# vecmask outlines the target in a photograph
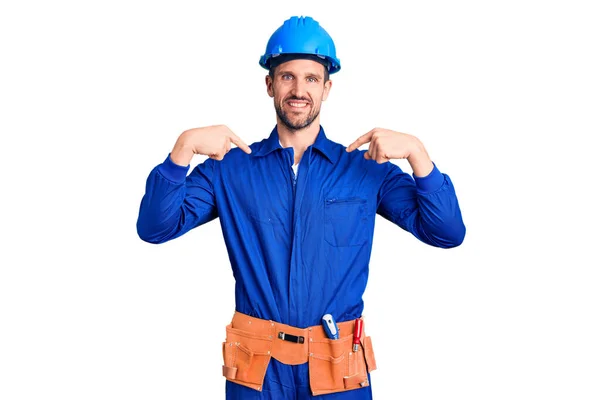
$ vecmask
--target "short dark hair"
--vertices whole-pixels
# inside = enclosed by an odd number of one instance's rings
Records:
[[[269,66],[269,76],[273,79],[277,67],[285,62],[296,59],[308,59],[319,63],[324,66],[324,82],[327,82],[329,79],[329,72],[330,62],[327,60],[317,56],[309,54],[285,54],[270,59],[268,64]]]

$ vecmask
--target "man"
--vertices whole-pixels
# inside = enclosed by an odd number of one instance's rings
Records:
[[[370,372],[376,368],[371,337],[365,336],[361,318],[375,219],[377,213],[431,246],[450,248],[462,244],[465,231],[457,198],[450,178],[437,169],[421,142],[412,135],[385,129],[375,129],[359,137],[346,148],[329,140],[320,124],[320,108],[333,86],[328,76],[339,71],[340,65],[331,36],[311,17],[292,17],[273,33],[259,64],[270,72],[266,77],[267,94],[274,99],[277,123],[268,138],[249,146],[225,126],[213,126],[191,129],[182,133],[166,159],[151,171],[141,204],[137,226],[140,238],[151,243],[166,242],[218,217],[221,225],[235,279],[235,312],[223,343],[224,369],[227,399],[303,399],[323,396],[329,399],[371,399]],[[413,177],[392,163],[391,159],[407,159],[413,171]],[[186,176],[194,154],[209,156]],[[331,325],[321,323],[327,313],[338,322]],[[368,150],[357,150],[361,145],[369,143]]]

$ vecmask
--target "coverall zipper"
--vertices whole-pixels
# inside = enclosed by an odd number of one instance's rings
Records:
[[[358,203],[365,202],[365,200],[360,198],[348,198],[340,199],[336,198],[332,198],[330,199],[326,199],[326,204],[330,205],[336,203],[334,204],[345,203]]]

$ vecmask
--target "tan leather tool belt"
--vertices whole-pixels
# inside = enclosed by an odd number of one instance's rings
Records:
[[[235,312],[231,323],[226,326],[226,339],[223,343],[223,376],[228,380],[261,391],[268,364],[272,357],[287,365],[296,365],[308,362],[310,385],[313,395],[317,395],[345,391],[369,386],[368,373],[377,369],[370,337],[363,333],[358,351],[354,352],[352,347],[353,339],[354,321],[338,323],[339,339],[329,339],[321,325],[304,328],[299,328],[288,325],[261,319]]]

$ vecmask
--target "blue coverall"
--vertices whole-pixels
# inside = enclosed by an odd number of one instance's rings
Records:
[[[448,248],[460,245],[466,234],[458,202],[451,179],[435,167],[428,176],[419,178],[405,172],[391,162],[381,164],[364,158],[364,149],[347,153],[344,146],[328,139],[322,127],[313,145],[308,147],[301,160],[297,180],[292,167],[294,160],[293,148],[281,148],[276,126],[267,138],[250,145],[252,153],[248,154],[234,147],[222,161],[207,159],[195,167],[188,176],[189,167],[178,166],[170,160],[170,155],[149,174],[140,207],[137,228],[140,239],[152,243],[162,243],[178,237],[198,226],[219,218],[235,281],[235,306],[237,311],[259,318],[268,319],[302,328],[320,324],[323,315],[330,312],[338,322],[357,319],[363,311],[363,294],[366,288],[376,213],[396,224],[423,242],[437,247]],[[311,399],[306,365],[287,366],[272,358],[261,392],[226,381],[227,399]],[[371,387],[318,396],[329,399],[371,399]]]

